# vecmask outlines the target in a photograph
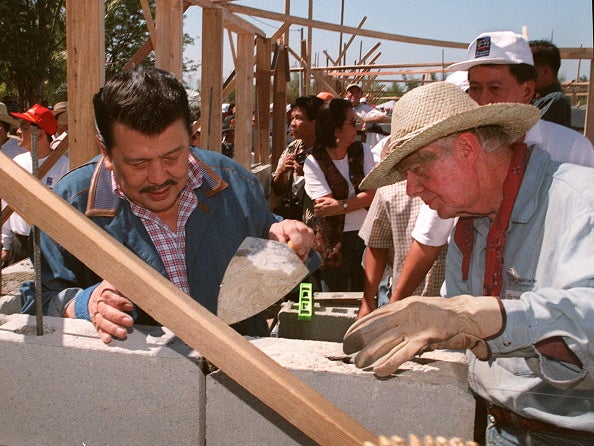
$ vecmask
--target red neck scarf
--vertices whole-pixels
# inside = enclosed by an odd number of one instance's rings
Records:
[[[514,143],[512,147],[513,153],[508,172],[503,185],[503,199],[488,233],[486,251],[485,272],[483,284],[483,294],[487,296],[500,296],[503,283],[503,268],[506,233],[513,208],[529,161],[530,153],[525,143]],[[473,249],[474,239],[474,217],[464,217],[459,219],[455,229],[454,239],[462,253],[462,279],[466,281],[468,277],[470,258]]]

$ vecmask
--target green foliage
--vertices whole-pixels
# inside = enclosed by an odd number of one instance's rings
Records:
[[[0,77],[6,82],[6,93],[16,96],[20,108],[25,109],[36,102],[51,103],[53,99],[52,92],[62,84],[66,74],[66,68],[64,55],[65,47],[65,0],[1,0],[0,5],[0,48],[2,48],[2,57],[0,61]]]
[[[2,53],[0,60],[0,78],[3,82],[3,92],[17,98],[20,108],[24,110],[36,102],[48,105],[67,99],[66,67],[67,63],[66,40],[66,15],[65,0],[0,0],[0,46]],[[106,80],[122,69],[129,60],[149,37],[143,12],[139,0],[105,0],[105,34]],[[192,60],[184,60],[184,69],[195,70],[197,66]],[[183,39],[183,45],[192,44],[195,40],[186,34]],[[154,64],[154,54],[151,52],[143,63]],[[148,0],[153,15],[156,0]]]
[[[145,41],[149,38],[149,34],[143,12],[139,0],[107,0],[105,4],[105,60],[106,79],[110,79],[116,73],[122,70],[124,66]],[[154,54],[151,52],[144,62],[147,64],[154,64]],[[150,0],[149,3],[152,15],[154,16],[154,8],[155,0]]]
[[[388,87],[386,91],[386,95],[392,97],[399,97],[403,95],[405,91],[404,90],[403,86],[399,83],[397,82],[393,82],[390,87]]]

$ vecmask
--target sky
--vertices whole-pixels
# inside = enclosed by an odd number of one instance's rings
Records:
[[[357,27],[363,18],[367,17],[363,27],[372,30],[414,37],[468,43],[481,33],[487,31],[511,30],[521,34],[522,28],[526,27],[529,39],[549,39],[559,47],[593,47],[592,4],[591,0],[500,0],[488,2],[473,0],[313,0],[313,19],[330,23],[341,24],[341,5],[344,1],[343,25]],[[382,53],[376,64],[398,64],[449,61],[455,62],[466,59],[466,50],[410,44],[358,37],[351,44],[346,56],[346,63],[351,65],[380,42],[378,51]],[[312,39],[312,61],[318,60],[321,67],[326,65],[325,49],[334,59],[339,55],[340,33],[314,29]],[[202,9],[198,6],[191,6],[186,12],[184,31],[195,38],[195,45],[185,49],[184,56],[199,63],[201,59],[201,23]],[[559,74],[564,81],[574,79],[579,69],[579,74],[589,76],[590,61],[565,60],[562,64]],[[285,0],[235,0],[236,4],[282,13],[285,9]],[[257,17],[242,16],[270,37],[282,23]],[[308,18],[309,0],[290,0],[290,15]],[[307,29],[293,24],[290,29],[289,46],[299,53],[301,33],[307,38]],[[234,69],[226,32],[223,73],[225,77]],[[193,89],[199,86],[200,71],[184,78]],[[290,56],[289,65],[297,66],[296,61]],[[346,43],[351,36],[344,34],[342,42]]]

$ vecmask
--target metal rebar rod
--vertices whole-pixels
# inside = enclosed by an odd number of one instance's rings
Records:
[[[39,230],[36,226],[32,226],[31,233],[33,240],[33,256],[35,291],[35,304],[36,326],[36,332],[38,336],[42,336],[44,333],[43,322],[43,307],[42,296],[40,246]],[[38,127],[32,124],[31,139],[32,173],[33,176],[37,177],[39,164],[38,149]]]

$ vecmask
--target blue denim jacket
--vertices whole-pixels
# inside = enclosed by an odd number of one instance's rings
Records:
[[[216,315],[219,288],[226,268],[236,250],[246,236],[268,238],[270,226],[281,219],[270,212],[260,182],[247,170],[227,157],[215,152],[192,148],[192,152],[203,168],[203,181],[201,186],[195,190],[199,203],[186,223],[186,264],[191,297]],[[150,265],[160,274],[167,277],[162,261],[142,223],[132,212],[128,202],[117,197],[113,192],[109,172],[104,167],[100,156],[88,163],[71,171],[56,184],[54,191]],[[96,274],[43,233],[41,239],[44,313],[51,316],[62,316],[64,307],[74,298],[76,318],[89,319],[88,301],[93,290],[101,280]],[[135,296],[128,296],[133,301]]]
[[[470,353],[470,383],[472,388],[490,402],[507,408],[521,415],[571,429],[594,432],[594,313],[594,169],[570,164],[562,164],[551,161],[549,154],[535,148],[532,152],[527,171],[515,203],[507,232],[504,256],[504,282],[501,295],[507,318],[505,329],[501,335],[488,341],[494,360],[487,362],[478,360]],[[461,280],[461,254],[452,237],[446,259],[446,281],[447,297],[462,294],[481,295],[485,268],[485,248],[490,222],[487,218],[477,218],[474,223],[475,239],[468,280]],[[560,335],[584,366],[579,367],[543,356],[534,346],[537,341]]]

